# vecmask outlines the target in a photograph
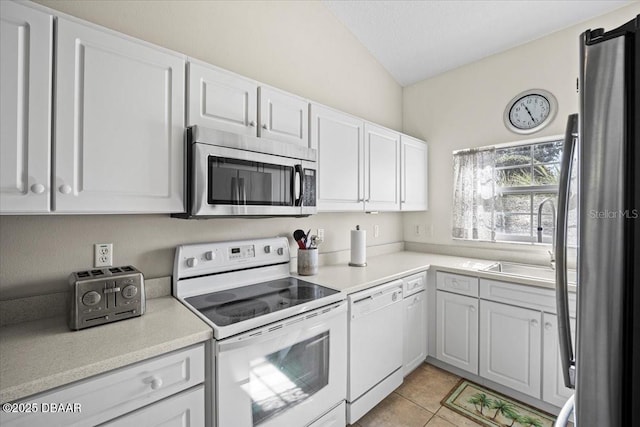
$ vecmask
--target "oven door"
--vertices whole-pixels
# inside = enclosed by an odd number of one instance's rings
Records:
[[[298,216],[303,214],[300,203],[303,189],[304,169],[300,160],[280,156],[196,143],[193,146],[193,163],[190,214],[194,216],[230,216],[234,215],[255,216],[286,215]]]
[[[347,333],[346,302],[341,302],[218,342],[216,353],[216,394],[215,415],[218,427],[283,426],[306,426],[342,402],[346,396],[346,371]]]

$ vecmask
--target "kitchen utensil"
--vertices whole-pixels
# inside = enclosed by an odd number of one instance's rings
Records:
[[[295,240],[296,241],[300,249],[305,249],[306,247],[304,240],[306,236],[303,230],[298,229],[293,232],[294,241]]]

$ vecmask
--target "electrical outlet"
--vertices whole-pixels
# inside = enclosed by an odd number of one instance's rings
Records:
[[[104,243],[102,244],[94,244],[94,267],[108,267],[112,266],[113,262],[113,243]]]
[[[379,225],[374,225],[374,236],[372,237],[377,238],[379,237]]]
[[[321,242],[323,242],[325,237],[325,230],[322,228],[318,228],[317,231],[318,240]]]

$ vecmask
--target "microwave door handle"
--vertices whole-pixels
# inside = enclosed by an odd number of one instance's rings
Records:
[[[566,242],[570,180],[573,160],[578,130],[578,114],[571,114],[568,119],[563,148],[559,183],[558,204],[558,211],[556,229],[556,245],[555,249],[556,259],[556,300],[558,319],[559,346],[565,386],[569,388],[575,388],[575,362],[572,345],[568,304],[568,293],[566,253],[567,247]]]
[[[304,178],[302,165],[295,165],[294,180],[294,206],[301,206],[302,204],[303,186],[304,182]]]
[[[239,204],[239,193],[238,180],[236,177],[232,177],[231,180],[231,203],[234,204]]]
[[[244,205],[246,205],[246,192],[245,179],[243,178],[239,178],[239,190],[240,200],[239,204]]]

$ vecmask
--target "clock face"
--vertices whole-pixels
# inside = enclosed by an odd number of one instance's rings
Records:
[[[509,120],[513,126],[519,129],[531,129],[537,127],[545,121],[549,117],[550,111],[550,102],[546,97],[537,94],[533,94],[522,97],[513,104],[509,112]]]
[[[553,121],[557,112],[558,106],[557,101],[553,94],[543,89],[532,89],[523,92],[514,97],[506,106],[503,116],[505,126],[511,131],[520,134],[531,134],[539,131]]]

